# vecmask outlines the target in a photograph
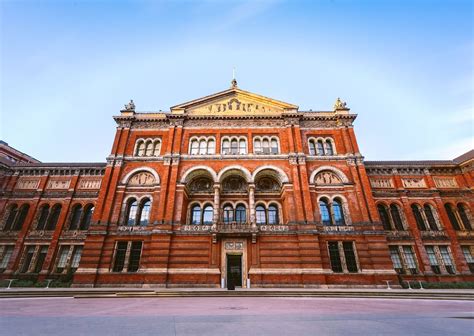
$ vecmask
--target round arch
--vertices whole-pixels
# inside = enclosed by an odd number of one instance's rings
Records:
[[[314,180],[317,174],[323,171],[327,170],[332,172],[338,176],[344,184],[345,183],[349,183],[349,181],[347,177],[342,171],[335,167],[331,166],[322,166],[318,168],[311,173],[309,181],[311,184],[314,183]]]
[[[280,183],[280,184],[289,183],[289,181],[288,177],[284,171],[280,168],[275,166],[270,165],[266,165],[258,168],[252,173],[251,182],[255,182],[256,179],[258,174],[266,170],[270,170],[274,172]]]
[[[196,166],[191,168],[184,172],[184,173],[180,180],[180,183],[185,183],[190,182],[192,178],[198,175],[198,172],[203,170],[210,174],[212,179],[214,183],[218,182],[218,177],[216,172],[211,168],[207,166],[201,165],[200,166]]]
[[[127,184],[131,177],[135,174],[139,172],[144,171],[151,173],[154,176],[155,180],[155,184],[160,184],[160,179],[158,173],[153,169],[149,167],[140,167],[135,169],[134,169],[127,174],[122,180],[122,184]]]
[[[245,179],[247,183],[253,182],[251,173],[245,168],[239,165],[234,165],[223,168],[219,173],[218,172],[217,179],[220,183],[228,173],[232,171],[238,171],[240,176],[241,176]]]

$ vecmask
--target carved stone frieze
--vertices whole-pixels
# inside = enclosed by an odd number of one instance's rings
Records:
[[[455,178],[453,177],[446,177],[448,178],[442,177],[433,177],[434,182],[437,188],[456,188],[459,186],[458,185]]]
[[[372,188],[394,188],[393,181],[391,178],[371,178],[370,181]]]
[[[143,120],[135,120],[132,125],[133,130],[134,129],[159,129],[168,130],[169,126],[171,126],[169,120],[165,119],[161,120],[155,120],[151,121]]]
[[[130,178],[127,185],[130,186],[149,186],[154,184],[155,182],[155,177],[149,172],[143,171],[135,174]]]
[[[70,185],[71,180],[69,179],[50,179],[48,182],[46,189],[68,189]]]
[[[207,128],[245,128],[258,126],[259,127],[263,127],[276,128],[284,126],[284,121],[281,119],[277,119],[273,118],[269,119],[261,119],[247,118],[237,119],[231,118],[225,119],[219,118],[215,119],[205,118],[193,118],[189,119],[186,119],[184,123],[184,127],[192,127],[196,128],[200,127]]]
[[[334,172],[330,171],[323,171],[319,173],[318,173],[315,178],[314,180],[316,185],[318,186],[323,185],[341,185],[342,181]]]
[[[100,189],[102,178],[81,178],[78,185],[78,189]]]
[[[17,183],[16,188],[17,189],[37,189],[39,186],[40,182],[40,178],[20,178]]]
[[[407,188],[426,188],[426,183],[424,179],[422,178],[402,178],[402,182],[404,187]]]

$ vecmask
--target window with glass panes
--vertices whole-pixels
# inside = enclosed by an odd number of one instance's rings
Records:
[[[134,272],[138,271],[140,263],[141,254],[142,246],[142,242],[140,241],[134,241],[131,243],[130,250],[129,261],[127,271],[130,272]]]
[[[425,248],[428,255],[432,271],[436,274],[440,274],[441,272],[436,254],[434,247],[435,246],[426,246]]]
[[[10,245],[8,245],[4,247],[3,254],[1,257],[0,262],[0,272],[4,271],[7,267],[10,260],[11,256],[12,255],[14,246]]]
[[[75,270],[76,269],[80,266],[79,265],[83,249],[83,247],[81,246],[75,246],[74,249],[71,262],[71,268]]]
[[[455,269],[454,265],[452,261],[451,255],[448,247],[446,246],[440,246],[438,247],[445,267],[447,272],[451,274],[455,274]]]
[[[462,246],[462,251],[467,263],[471,273],[474,273],[474,246]]]
[[[128,242],[126,241],[120,241],[116,243],[116,245],[115,258],[113,268],[113,272],[121,272],[124,268],[126,252],[127,252]]]
[[[418,274],[417,267],[415,256],[411,246],[406,246],[406,245],[402,247],[406,263],[407,263],[407,267],[411,274]]]
[[[59,258],[57,263],[56,270],[58,273],[62,272],[67,266],[67,258],[70,250],[70,246],[68,245],[66,246],[61,246],[59,254]]]
[[[345,260],[346,262],[347,270],[350,272],[358,272],[358,269],[354,250],[353,246],[353,242],[343,242],[343,247]]]
[[[391,246],[389,247],[391,259],[395,270],[398,274],[403,274],[405,273],[401,258],[399,252],[398,246]]]
[[[328,242],[328,247],[330,259],[331,268],[333,272],[343,272],[342,264],[340,255],[339,250],[338,242]]]

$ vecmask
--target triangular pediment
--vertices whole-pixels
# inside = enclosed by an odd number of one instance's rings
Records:
[[[268,114],[278,114],[286,112],[297,112],[298,106],[273,99],[236,88],[233,88],[181,104],[171,107],[171,113],[183,113],[191,115],[244,115],[253,114],[257,115]]]

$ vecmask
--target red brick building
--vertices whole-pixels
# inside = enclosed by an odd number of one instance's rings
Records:
[[[51,279],[74,271],[73,284],[77,286],[190,286],[223,287],[231,282],[242,287],[355,286],[382,286],[387,280],[453,281],[474,281],[473,190],[474,151],[451,161],[363,161],[352,125],[356,117],[339,98],[331,111],[300,111],[297,106],[244,91],[233,81],[230,89],[172,107],[169,112],[138,113],[132,101],[115,117],[118,127],[107,162],[80,164],[0,161],[0,278],[32,277]]]

